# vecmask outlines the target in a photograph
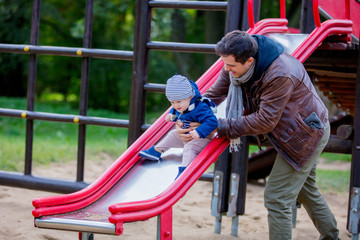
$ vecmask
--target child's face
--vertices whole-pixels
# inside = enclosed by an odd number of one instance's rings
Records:
[[[190,97],[182,100],[178,100],[170,101],[171,104],[174,109],[181,113],[183,112],[189,107],[190,103],[192,97]]]

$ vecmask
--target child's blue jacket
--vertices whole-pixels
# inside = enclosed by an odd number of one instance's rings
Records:
[[[185,110],[182,114],[173,108],[168,112],[173,115],[172,117],[172,121],[178,121],[176,120],[195,122],[199,122],[201,125],[195,129],[198,133],[201,138],[205,138],[212,132],[217,128],[218,123],[217,118],[214,113],[216,110],[216,106],[211,100],[201,96],[201,95],[195,82],[189,81],[194,89],[195,91],[195,96],[191,99],[190,104],[187,110]]]

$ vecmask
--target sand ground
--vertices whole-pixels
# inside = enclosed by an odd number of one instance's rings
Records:
[[[221,234],[214,234],[214,225],[215,219],[211,216],[210,203],[211,205],[212,184],[208,182],[198,181],[173,208],[173,239],[178,240],[188,239],[207,240],[262,240],[268,238],[267,213],[263,201],[264,185],[247,183],[246,208],[245,214],[239,217],[238,232],[238,237],[231,236],[231,217],[222,216],[222,223]],[[0,186],[0,239],[28,240],[37,239],[51,240],[64,239],[78,239],[78,234],[74,232],[62,231],[36,228],[33,224],[33,217],[31,213],[33,209],[31,202],[36,198],[56,194],[52,193],[4,186]],[[95,234],[95,240],[122,239],[140,240],[149,239],[156,239],[156,217],[147,221],[128,224],[124,224],[124,234],[119,236]],[[323,195],[327,201],[337,220],[341,239],[352,239],[346,229],[348,193],[334,193],[328,192]],[[297,224],[293,231],[293,240],[307,240],[318,239],[319,235],[308,216],[303,206],[297,213]],[[50,167],[34,169],[34,175],[58,177],[72,180],[76,170],[75,163],[69,163],[65,165],[54,164]],[[94,181],[111,163],[110,159],[103,162],[94,162],[86,167],[86,181]],[[348,169],[349,165],[338,164],[335,169]],[[329,168],[329,166],[319,164],[323,168]]]

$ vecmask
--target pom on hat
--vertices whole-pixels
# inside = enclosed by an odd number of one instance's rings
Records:
[[[180,75],[175,75],[170,78],[167,81],[166,89],[165,94],[169,101],[182,100],[191,97],[195,96],[195,91],[189,80],[185,77]]]

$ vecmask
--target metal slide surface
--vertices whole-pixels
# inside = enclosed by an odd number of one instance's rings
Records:
[[[308,36],[310,34],[285,34],[275,33],[266,34],[266,36],[278,42],[284,46],[284,50],[291,55]]]
[[[145,160],[140,160],[132,167],[130,171],[126,173],[124,177],[113,186],[110,191],[94,203],[83,209],[73,212],[52,216],[44,216],[35,220],[35,225],[38,227],[59,229],[77,231],[82,231],[96,233],[100,233],[115,234],[115,225],[108,222],[108,219],[111,214],[108,209],[108,207],[116,203],[139,201],[152,198],[159,194],[169,187],[173,183],[178,171],[178,167],[181,161],[175,160],[168,160],[157,163]]]

